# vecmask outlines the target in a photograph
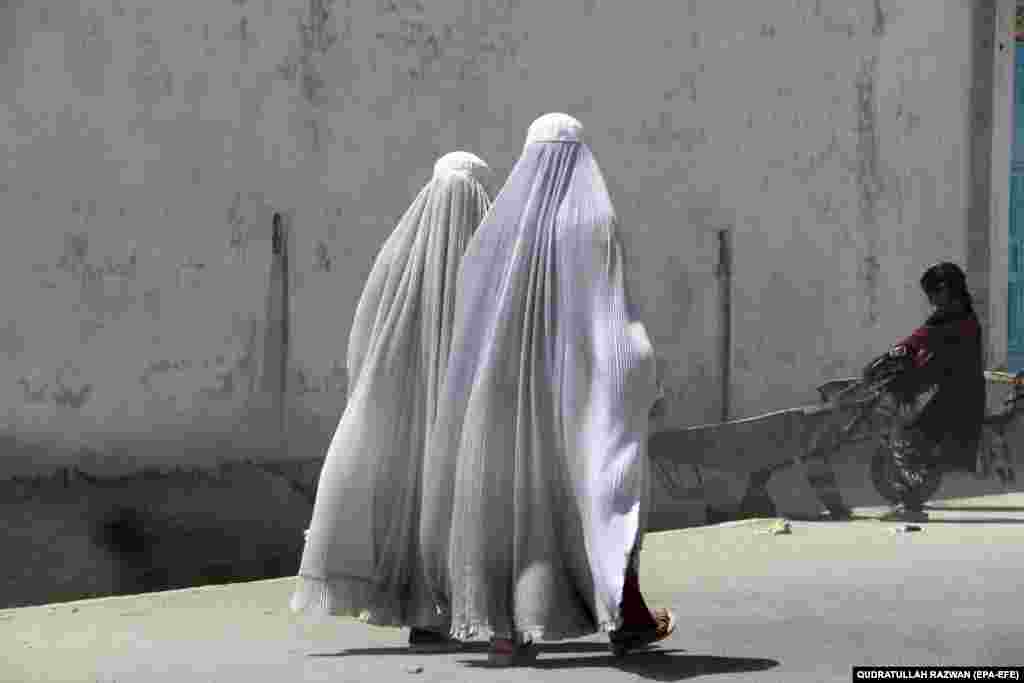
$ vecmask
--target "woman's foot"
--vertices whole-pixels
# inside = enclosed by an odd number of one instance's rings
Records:
[[[676,623],[674,614],[669,608],[657,608],[650,610],[654,625],[637,628],[625,626],[609,634],[610,642],[613,653],[617,656],[623,656],[630,651],[643,648],[668,638],[674,632]]]
[[[518,643],[510,639],[496,638],[491,640],[490,648],[488,656],[488,664],[493,667],[505,667],[520,666],[528,664],[536,658],[537,654],[536,646],[531,642]]]
[[[461,642],[439,631],[416,628],[412,628],[409,637],[409,649],[413,652],[429,654],[434,653],[448,653],[460,650],[462,646]]]

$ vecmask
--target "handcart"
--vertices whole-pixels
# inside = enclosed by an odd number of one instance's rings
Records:
[[[875,441],[876,447],[870,455],[870,474],[873,487],[886,502],[900,504],[903,494],[895,484],[899,475],[893,456],[893,435],[909,412],[888,388],[892,377],[875,379],[847,378],[832,380],[817,388],[821,403],[727,422],[654,432],[647,445],[654,470],[671,496],[682,497],[691,490],[681,484],[687,466],[706,466],[749,475],[747,490],[740,505],[740,516],[774,515],[774,506],[765,488],[773,473],[795,466],[802,467],[818,498],[833,518],[848,518],[851,512],[842,498],[832,466],[837,454],[848,445]],[[999,410],[985,415],[974,475],[983,479],[997,479],[1004,487],[1016,481],[1014,461],[1007,437],[1008,428],[1024,413],[1024,372],[1015,374],[999,371],[985,371],[988,385],[1009,386],[1012,390]],[[909,492],[922,503],[935,496],[949,470],[939,467],[929,469],[922,482]]]

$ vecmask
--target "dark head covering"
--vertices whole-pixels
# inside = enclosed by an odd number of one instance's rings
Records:
[[[950,289],[954,294],[961,295],[967,294],[966,276],[959,266],[951,262],[942,262],[931,266],[925,271],[920,280],[921,286],[925,293],[930,294],[944,288]]]
[[[959,266],[951,262],[941,262],[927,268],[921,277],[920,284],[925,294],[932,294],[945,289],[949,290],[953,296],[962,300],[966,303],[969,310],[973,310],[972,306],[973,301],[968,289],[965,274]]]

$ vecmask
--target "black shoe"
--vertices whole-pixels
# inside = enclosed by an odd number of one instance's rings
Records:
[[[412,628],[409,637],[409,647],[411,651],[419,653],[444,653],[455,652],[461,649],[462,643],[458,640],[450,637],[440,631]]]

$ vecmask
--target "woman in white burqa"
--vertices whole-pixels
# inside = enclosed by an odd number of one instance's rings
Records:
[[[379,253],[357,307],[348,345],[349,397],[321,471],[315,505],[291,605],[293,610],[359,617],[376,625],[411,626],[410,646],[419,650],[447,649],[458,643],[449,639],[447,620],[438,615],[423,582],[418,560],[421,477],[426,439],[435,418],[440,385],[446,370],[455,306],[455,283],[462,254],[491,203],[485,186],[491,173],[482,159],[462,151],[443,156],[435,165],[433,177],[409,207]]]
[[[622,247],[616,233],[616,216],[602,174],[582,136],[582,124],[565,114],[548,114],[531,124],[523,153],[467,249],[459,276],[456,312],[448,369],[425,462],[420,540],[426,576],[440,613],[451,619],[451,634],[458,639],[491,637],[490,661],[498,666],[521,663],[535,656],[534,639],[561,639],[608,631],[615,650],[623,651],[666,638],[675,625],[669,610],[647,610],[637,584],[636,559],[642,534],[641,503],[647,488],[646,440],[657,393],[654,358],[648,337],[628,298]]]

